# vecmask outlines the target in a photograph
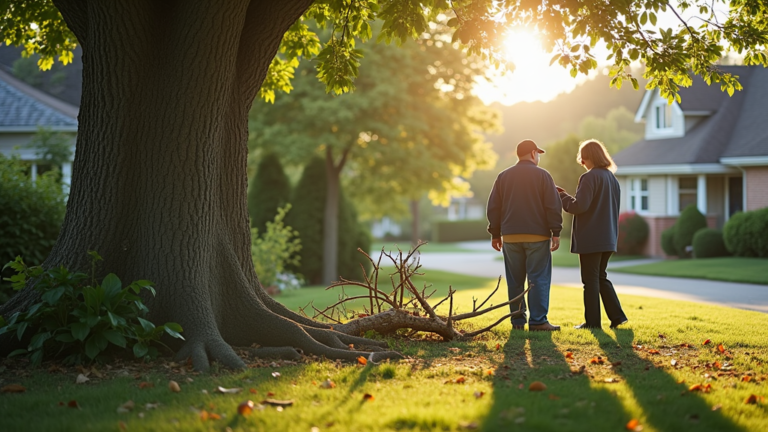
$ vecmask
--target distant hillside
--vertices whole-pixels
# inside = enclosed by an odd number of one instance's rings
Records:
[[[503,157],[513,150],[515,144],[524,139],[530,138],[542,145],[555,141],[575,131],[581,120],[588,116],[603,117],[612,109],[622,106],[634,114],[644,94],[644,82],[641,78],[640,89],[635,91],[628,82],[619,90],[609,87],[609,78],[603,74],[599,76],[578,86],[570,93],[561,94],[549,102],[524,102],[509,106],[497,104],[493,106],[501,111],[504,131],[501,135],[489,136],[488,140],[494,144],[494,149]]]

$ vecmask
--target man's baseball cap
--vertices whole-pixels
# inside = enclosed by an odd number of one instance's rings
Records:
[[[524,140],[518,143],[516,152],[518,156],[526,155],[533,151],[537,151],[539,153],[545,153],[545,150],[539,148],[535,142],[531,140]]]

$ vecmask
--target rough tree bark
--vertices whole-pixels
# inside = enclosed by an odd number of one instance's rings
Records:
[[[83,47],[83,90],[71,191],[60,237],[43,267],[63,266],[84,271],[88,269],[87,250],[96,250],[104,259],[101,269],[117,274],[124,281],[147,279],[156,283],[157,297],[147,299],[152,322],[180,322],[186,342],[176,347],[178,358],[191,358],[196,369],[205,370],[212,359],[234,369],[245,365],[230,346],[288,347],[331,358],[355,360],[362,353],[350,350],[348,344],[383,347],[380,343],[335,332],[326,325],[295,314],[264,293],[251,263],[246,194],[247,114],[285,32],[301,15],[313,0],[260,1],[234,0],[225,2],[178,0],[165,2],[53,0]],[[30,305],[36,293],[28,287],[0,308],[5,317]],[[377,353],[376,359],[396,355],[387,351]],[[8,341],[0,341],[0,347],[10,348]]]

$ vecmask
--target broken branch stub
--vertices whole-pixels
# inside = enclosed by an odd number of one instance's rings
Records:
[[[334,330],[350,335],[358,336],[372,330],[382,334],[389,334],[401,329],[410,330],[409,336],[419,332],[425,332],[437,334],[445,340],[466,340],[491,330],[505,320],[520,316],[525,312],[519,310],[507,314],[488,326],[468,331],[455,328],[458,322],[481,316],[497,309],[520,301],[528,290],[508,301],[483,308],[499,288],[501,281],[499,276],[496,287],[478,306],[475,299],[471,312],[455,314],[453,304],[455,290],[451,288],[445,297],[432,305],[429,301],[436,291],[427,294],[428,284],[420,291],[412,281],[413,276],[422,276],[418,249],[426,243],[421,241],[406,254],[400,249],[397,254],[385,252],[383,248],[379,258],[375,261],[364,251],[358,249],[372,264],[372,272],[365,274],[363,282],[349,280],[344,278],[330,285],[327,289],[342,287],[342,293],[337,302],[321,310],[313,306],[315,319],[323,318],[334,322]],[[396,270],[389,276],[392,290],[386,290],[378,283],[381,272],[381,261],[383,257],[390,259]],[[350,313],[346,308],[347,302],[366,299],[368,308],[363,306],[364,313]],[[365,294],[349,296],[343,292],[344,286],[354,286],[368,290]],[[435,309],[448,300],[449,308],[447,315],[439,315]]]

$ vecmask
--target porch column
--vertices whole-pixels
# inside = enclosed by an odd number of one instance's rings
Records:
[[[31,165],[30,170],[30,178],[33,183],[35,183],[37,178],[37,165],[34,161]]]
[[[697,208],[703,215],[707,216],[707,200],[706,179],[706,175],[700,174],[697,178]]]

